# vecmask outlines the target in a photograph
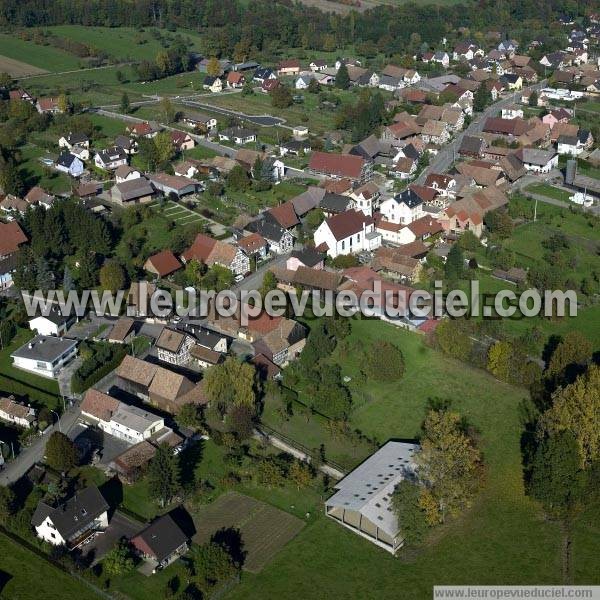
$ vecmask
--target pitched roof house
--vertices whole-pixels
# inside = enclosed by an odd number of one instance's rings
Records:
[[[182,265],[172,251],[168,250],[164,250],[149,257],[144,264],[144,270],[160,277],[166,277],[169,275],[182,268]]]
[[[335,154],[323,152],[312,152],[308,167],[310,171],[324,175],[336,179],[347,179],[361,183],[370,179],[372,175],[372,169],[370,164],[361,157],[348,154]]]
[[[195,239],[193,244],[182,254],[182,259],[186,262],[192,260],[196,260],[210,266],[217,264],[231,270],[234,275],[243,275],[249,272],[250,268],[249,258],[240,248],[231,244],[218,240],[216,240],[204,234],[198,234]]]

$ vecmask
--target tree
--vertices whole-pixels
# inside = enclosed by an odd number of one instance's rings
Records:
[[[126,114],[130,111],[131,107],[130,100],[128,95],[125,91],[121,96],[120,107],[121,111]]]
[[[6,523],[10,517],[14,514],[15,508],[16,497],[12,489],[8,487],[4,486],[0,486],[0,523]]]
[[[289,479],[296,485],[297,489],[303,488],[308,486],[312,480],[312,476],[310,468],[306,463],[296,460],[291,465],[288,472]]]
[[[103,568],[107,575],[114,576],[119,576],[132,572],[135,566],[134,556],[130,547],[126,540],[120,540],[116,546],[106,554],[102,562]]]
[[[528,101],[528,105],[531,107],[537,107],[539,98],[538,94],[536,90],[533,90],[530,95]]]
[[[448,514],[454,515],[469,505],[473,496],[477,490],[480,478],[481,464],[481,455],[471,439],[463,430],[461,416],[442,407],[442,410],[429,410],[423,425],[423,435],[421,441],[421,448],[415,458],[419,471],[419,476],[426,487],[420,502],[425,509],[428,524],[443,523]]]
[[[71,108],[69,101],[66,95],[64,94],[60,94],[57,100],[57,105],[58,111],[64,114],[66,114],[70,112]]]
[[[194,403],[187,403],[182,406],[175,418],[179,426],[188,428],[194,430],[198,430],[202,425],[201,411],[198,405]]]
[[[384,340],[375,340],[367,354],[366,365],[366,370],[369,377],[376,381],[388,382],[400,380],[404,374],[405,366],[404,359],[401,350],[391,343]]]
[[[77,459],[77,451],[73,443],[64,433],[54,431],[50,437],[46,446],[46,463],[51,467],[58,471],[68,471],[76,465]]]
[[[491,92],[486,85],[482,84],[475,92],[473,98],[473,109],[477,112],[483,112],[488,105],[491,104],[492,100]]]
[[[180,468],[178,458],[173,453],[172,449],[166,444],[161,444],[157,449],[156,453],[149,464],[148,471],[148,482],[149,492],[152,497],[159,502],[162,507],[170,503],[181,488]]]
[[[228,426],[230,432],[233,433],[238,441],[242,441],[250,438],[254,432],[255,416],[255,408],[245,405],[234,405],[228,409],[226,418]]]
[[[221,71],[221,67],[219,61],[215,56],[209,59],[207,66],[207,75],[212,77],[216,77],[220,75]]]
[[[278,85],[270,92],[271,100],[271,105],[275,108],[287,108],[293,104],[293,98],[291,93],[288,87],[284,85]]]
[[[254,409],[256,400],[255,391],[255,371],[252,365],[241,362],[233,357],[228,357],[222,364],[214,366],[206,371],[204,379],[204,389],[207,396],[217,407],[223,416],[229,407],[243,405]]]
[[[103,290],[110,291],[114,293],[124,288],[125,284],[125,274],[123,269],[119,263],[114,260],[108,260],[102,267],[99,273],[100,285]]]
[[[538,446],[531,465],[531,474],[528,488],[530,495],[540,501],[548,513],[557,518],[567,518],[571,516],[583,499],[587,479],[586,474],[581,467],[577,441],[572,433],[568,431],[562,431],[546,437]]]
[[[253,95],[254,95],[254,83],[249,79],[247,80],[246,80],[242,88],[241,96],[245,97]]]
[[[572,384],[559,388],[552,396],[552,406],[541,416],[538,428],[538,437],[567,431],[573,434],[577,442],[581,466],[587,466],[600,459],[600,365],[590,365],[585,373],[578,376]]]
[[[444,269],[446,278],[449,284],[455,283],[462,278],[464,271],[464,256],[462,250],[458,244],[454,244],[448,254]]]
[[[593,347],[587,337],[577,330],[574,330],[567,333],[557,346],[551,356],[545,374],[555,378],[564,375],[568,377],[568,373],[564,373],[570,368],[579,368],[587,363],[592,355]]]
[[[11,75],[6,72],[2,72],[1,74],[0,72],[0,88],[8,88],[12,83],[12,79]]]
[[[350,80],[347,66],[344,64],[342,64],[336,74],[335,81],[335,87],[344,90],[348,88],[350,84]]]
[[[166,95],[161,101],[160,104],[161,113],[167,124],[173,122],[175,119],[175,110],[171,101]]]
[[[317,80],[313,78],[312,77],[307,88],[307,91],[312,94],[316,94],[320,92],[321,87]]]
[[[194,545],[190,552],[190,556],[193,566],[193,578],[195,583],[202,592],[206,594],[221,582],[227,581],[237,573],[239,568],[235,563],[231,555],[223,546],[212,541],[202,545]]]
[[[508,212],[502,209],[496,209],[498,210],[491,211],[486,214],[484,218],[484,222],[487,229],[492,233],[502,239],[508,238],[512,234],[513,224],[512,220]]]
[[[125,82],[125,77],[124,73],[120,70],[115,71],[115,75],[117,82],[122,84],[123,83]]]
[[[170,161],[174,157],[175,151],[170,131],[162,131],[153,138],[153,142],[156,148],[156,160],[159,165]]]
[[[226,183],[227,187],[234,191],[243,191],[247,190],[251,186],[251,182],[245,169],[239,165],[235,165],[227,175]]]
[[[269,270],[265,273],[261,287],[260,292],[263,299],[267,294],[267,293],[276,289],[278,284],[277,279],[272,271]]]
[[[401,532],[407,545],[413,545],[421,542],[428,528],[425,512],[421,506],[421,488],[417,482],[409,479],[403,479],[395,488],[392,498],[392,507],[397,517],[401,528]]]
[[[513,361],[514,349],[511,343],[507,341],[497,341],[489,348],[488,355],[488,361],[487,368],[494,376],[503,381],[509,381],[511,377],[513,366]]]

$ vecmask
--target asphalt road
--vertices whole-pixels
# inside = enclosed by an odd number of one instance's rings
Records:
[[[504,98],[487,107],[483,113],[474,114],[473,120],[466,129],[461,132],[435,155],[428,166],[426,167],[415,183],[423,184],[428,174],[433,173],[442,173],[447,171],[458,156],[458,151],[465,135],[469,135],[476,136],[482,132],[485,121],[490,117],[496,116],[499,111],[516,103],[516,96],[528,91],[538,90],[545,86],[546,82],[542,81],[532,86],[525,88],[516,94],[511,95]]]
[[[6,463],[4,468],[0,473],[0,485],[9,485],[15,482],[19,479],[35,464],[44,458],[46,444],[51,434],[55,431],[61,431],[66,434],[74,427],[79,417],[80,411],[78,404],[67,409],[58,422],[49,428],[46,432],[35,439],[30,446],[26,448],[13,460]]]

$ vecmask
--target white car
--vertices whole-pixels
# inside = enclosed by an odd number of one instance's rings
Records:
[[[235,283],[239,283],[240,282],[244,279],[244,275],[241,274],[237,274],[239,275],[235,276],[235,280],[234,278]]]

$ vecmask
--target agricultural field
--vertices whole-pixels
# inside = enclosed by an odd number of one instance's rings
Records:
[[[77,70],[80,66],[80,60],[76,57],[61,50],[51,47],[38,45],[30,41],[22,40],[15,36],[4,34],[0,34],[0,57],[5,57],[19,61],[26,57],[26,63],[45,71],[58,72],[70,70]]]
[[[230,492],[220,496],[217,500],[210,504],[199,508],[194,515],[194,520],[197,531],[193,539],[197,544],[207,543],[218,530],[235,530],[239,532],[243,549],[246,554],[243,565],[244,570],[253,573],[259,573],[287,543],[297,535],[304,526],[303,521],[296,517],[256,499],[234,492]]]
[[[10,75],[14,78],[19,78],[47,73],[46,69],[42,69],[18,60],[13,59],[5,56],[0,56],[0,72],[8,73]]]
[[[531,193],[566,202],[570,201],[569,199],[572,193],[560,188],[544,183],[534,183],[536,184],[531,184],[524,188],[525,191]]]

